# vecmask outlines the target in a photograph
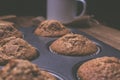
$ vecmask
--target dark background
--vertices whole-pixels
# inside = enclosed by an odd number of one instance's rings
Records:
[[[120,9],[119,0],[86,0],[87,2],[87,7],[86,14],[94,15],[94,19],[95,18],[99,21],[100,21],[105,24],[115,28],[120,29],[120,20],[119,22],[120,16]],[[0,0],[0,15],[5,15],[14,14],[20,16],[42,16],[46,17],[46,0]]]
[[[18,15],[23,16],[36,16],[40,15],[45,16],[46,11],[45,13],[46,9],[45,11],[46,7],[46,0],[0,0],[0,15],[4,15],[13,14],[20,16]]]

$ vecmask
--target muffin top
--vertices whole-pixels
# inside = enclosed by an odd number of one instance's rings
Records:
[[[80,66],[77,73],[79,78],[82,80],[120,80],[120,59],[114,57],[110,57],[104,56],[106,57],[102,57],[90,60],[86,62],[81,65]]]
[[[31,45],[26,41],[20,38],[12,37],[8,37],[10,38],[6,38],[1,41],[0,42],[0,66],[1,64],[5,64],[11,59],[15,59],[13,58],[18,59],[26,59],[30,60],[36,57],[38,54],[36,50],[36,48]]]
[[[13,36],[21,38],[23,37],[23,34],[15,28],[12,24],[13,23],[1,22],[0,23],[0,40],[4,39],[5,38],[12,37]]]
[[[15,24],[12,22],[4,21],[0,20],[0,26],[5,26],[6,25],[13,26]]]
[[[37,28],[34,33],[39,36],[52,37],[56,37],[64,35],[71,32],[70,31],[70,30],[63,25],[58,21],[56,20],[46,20],[42,22]]]
[[[52,43],[50,46],[51,51],[52,51],[59,54],[68,55],[76,56],[83,55],[87,55],[95,53],[97,51],[97,47],[96,44],[84,36],[83,35],[70,33],[71,34],[67,34],[61,37]]]
[[[0,80],[58,80],[48,72],[39,68],[38,66],[26,60],[15,59],[11,59],[13,60],[9,60],[11,61],[0,70]]]

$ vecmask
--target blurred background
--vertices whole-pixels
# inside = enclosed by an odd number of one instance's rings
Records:
[[[119,29],[120,29],[120,8],[119,10],[120,6],[118,1],[120,0],[86,0],[87,4],[87,7],[86,14],[93,15],[95,19],[96,19],[102,23],[106,25],[110,25],[108,26],[113,27]],[[11,14],[19,16],[42,16],[46,17],[46,0],[0,0],[0,16],[5,15],[11,15]],[[78,7],[83,7],[80,4],[82,3],[78,3]],[[79,11],[79,8],[78,9]]]

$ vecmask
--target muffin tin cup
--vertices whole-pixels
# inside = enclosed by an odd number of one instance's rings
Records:
[[[88,56],[88,57],[96,55],[99,53],[100,53],[100,51],[101,49],[99,44],[95,43],[97,46],[97,51],[94,53],[83,55],[68,55],[70,54],[66,55],[60,54],[51,49],[50,46],[55,40],[54,41],[50,41],[47,45],[48,48],[51,53],[54,54],[63,56],[74,57],[84,57]]]
[[[24,39],[29,43],[35,47],[36,47],[40,55],[35,59],[31,61],[32,63],[36,64],[41,68],[42,68],[47,71],[48,71],[58,78],[58,80],[80,80],[77,77],[77,73],[76,73],[78,68],[80,65],[81,64],[88,60],[90,60],[94,58],[105,56],[114,56],[120,58],[120,52],[117,50],[113,48],[108,45],[104,44],[103,42],[98,40],[91,36],[83,32],[78,31],[78,29],[70,28],[72,32],[77,34],[81,34],[85,36],[97,44],[98,48],[98,50],[97,54],[90,55],[84,56],[67,56],[55,54],[55,53],[49,50],[49,45],[55,40],[59,38],[60,37],[54,37],[52,38],[48,37],[44,37],[36,36],[34,33],[35,27],[24,28],[22,27],[18,29],[24,33]]]

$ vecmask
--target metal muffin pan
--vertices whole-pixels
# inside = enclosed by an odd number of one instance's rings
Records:
[[[67,56],[55,54],[54,53],[50,51],[49,46],[52,42],[58,38],[60,37],[48,38],[50,37],[43,37],[37,36],[33,33],[36,27],[30,27],[26,28],[24,27],[20,27],[19,30],[23,32],[24,36],[24,39],[29,43],[35,47],[36,47],[40,55],[35,59],[31,61],[32,63],[37,64],[40,68],[44,68],[43,69],[48,71],[53,74],[59,79],[57,80],[78,80],[77,75],[77,73],[76,73],[79,66],[81,64],[88,60],[99,57],[106,56],[113,56],[119,58],[120,58],[120,51],[117,50],[106,44],[83,32],[78,31],[78,29],[70,28],[73,33],[81,34],[85,36],[97,44],[99,48],[99,52],[98,50],[97,54],[90,55],[84,56]]]

